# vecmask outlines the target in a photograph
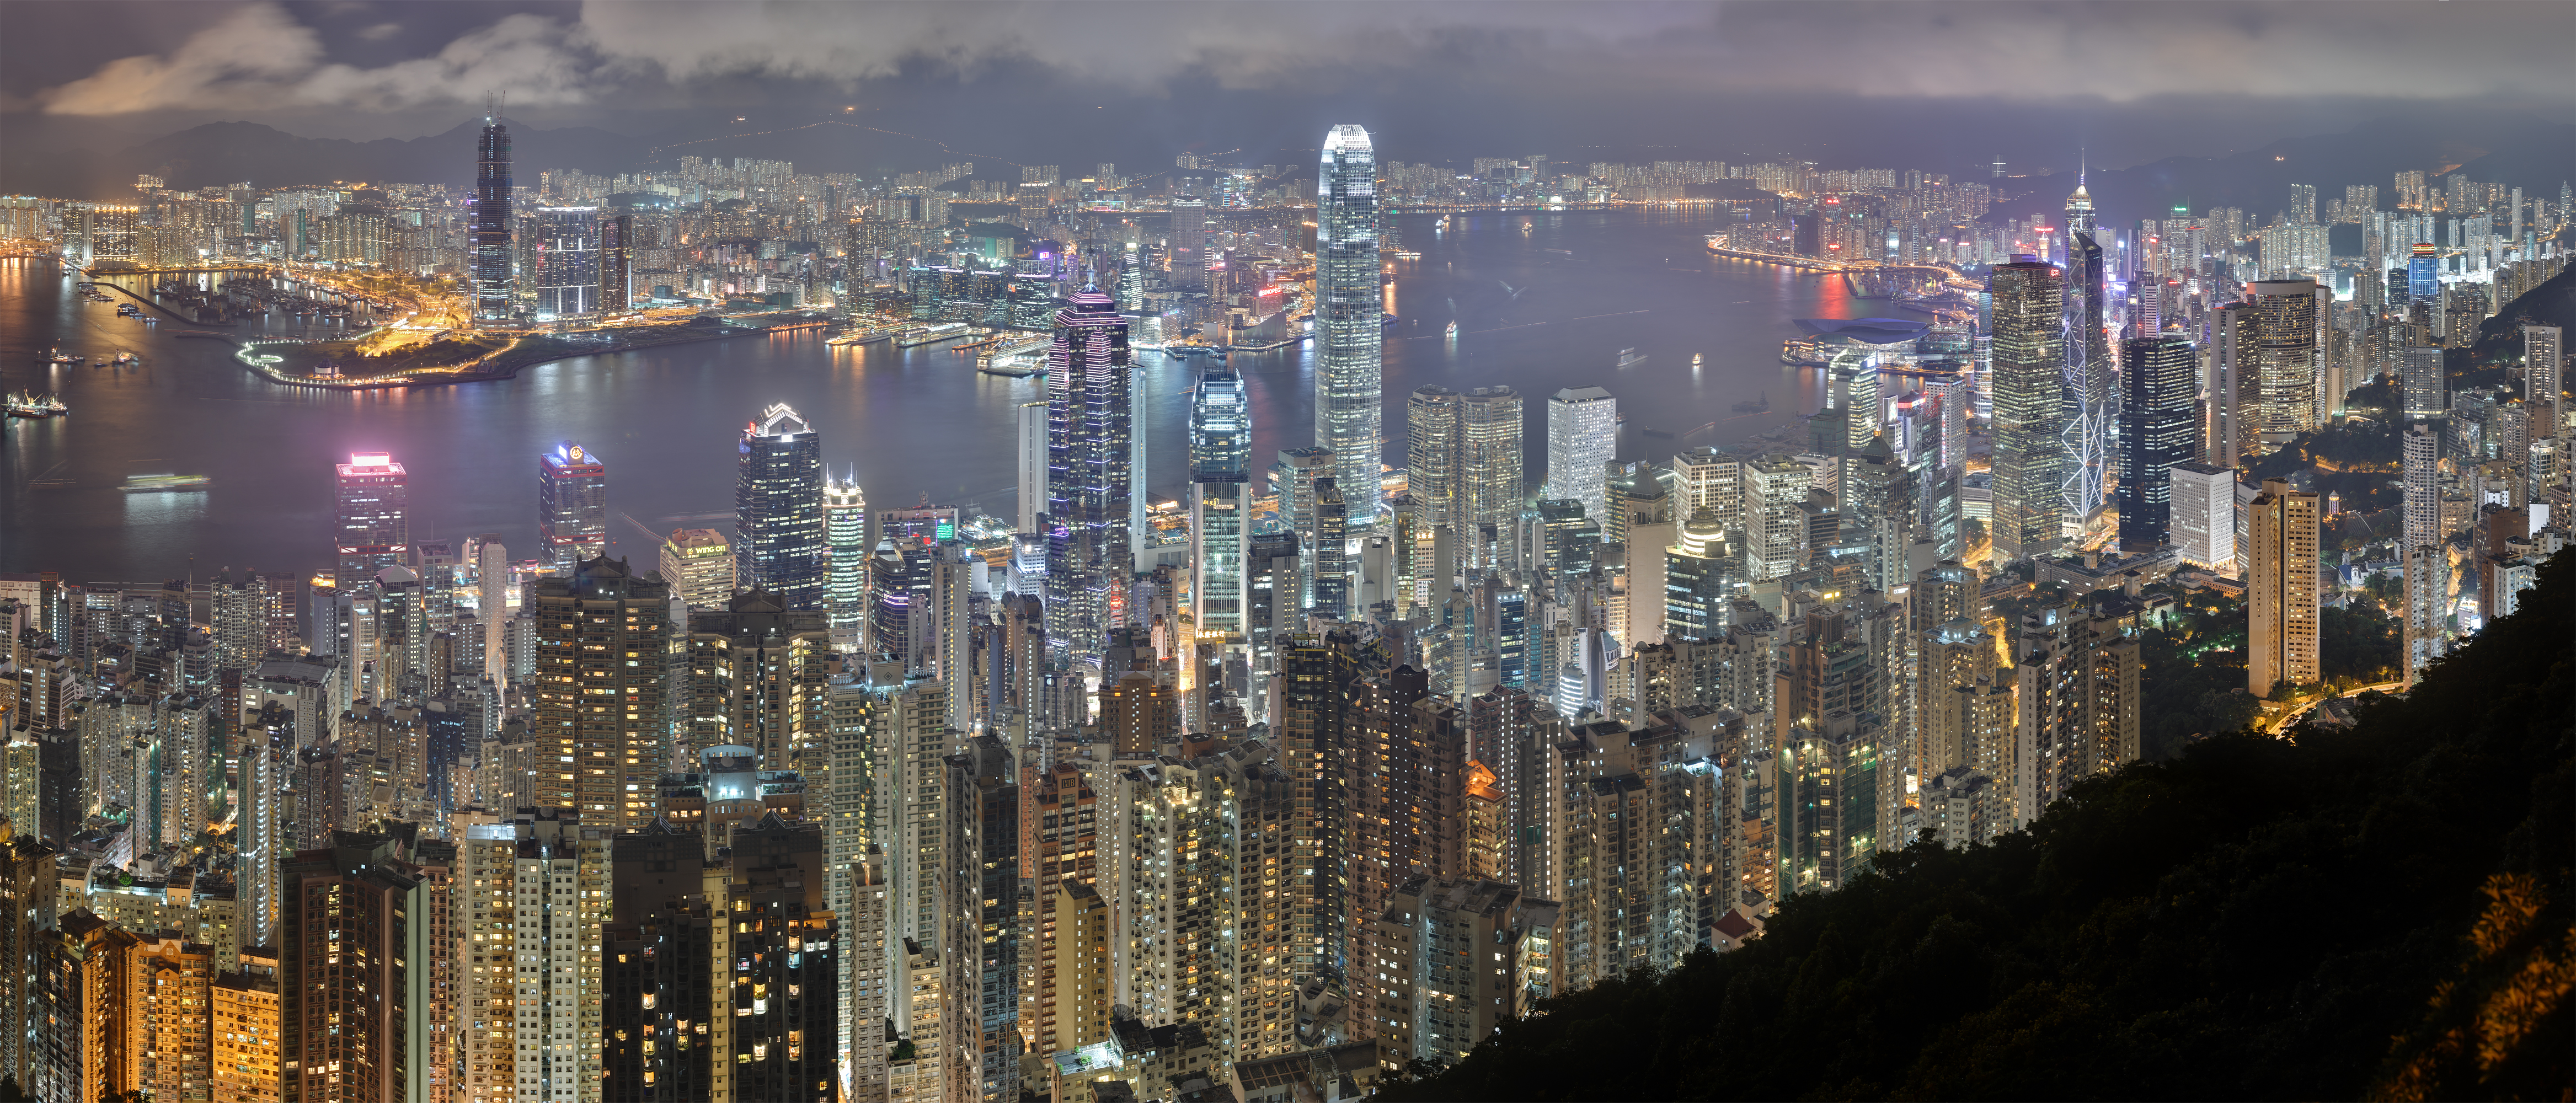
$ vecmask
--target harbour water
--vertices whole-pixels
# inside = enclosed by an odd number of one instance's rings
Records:
[[[561,440],[579,441],[610,469],[611,553],[652,562],[658,538],[677,526],[731,528],[736,437],[766,403],[788,402],[817,422],[831,469],[855,468],[873,506],[974,503],[1001,517],[1014,515],[1014,410],[1043,396],[1043,381],[977,373],[972,353],[876,344],[830,348],[819,331],[701,343],[540,365],[507,382],[349,394],[280,388],[242,370],[228,341],[183,338],[190,330],[238,337],[344,334],[353,323],[276,321],[213,329],[166,318],[151,327],[81,297],[50,260],[0,259],[0,389],[58,392],[69,416],[12,422],[0,439],[0,571],[58,570],[79,580],[150,581],[227,568],[305,573],[328,564],[333,465],[354,450],[389,451],[408,468],[415,541],[494,533],[533,554],[537,455]],[[1402,241],[1421,258],[1393,262],[1395,314],[1385,351],[1386,460],[1401,464],[1405,396],[1421,385],[1514,387],[1526,397],[1525,470],[1534,488],[1545,467],[1544,397],[1562,387],[1602,385],[1619,399],[1621,458],[1661,458],[1683,447],[1730,444],[1793,423],[1820,403],[1816,374],[1777,361],[1793,318],[1889,315],[1892,303],[1852,298],[1841,280],[1705,254],[1700,238],[1723,214],[1690,209],[1453,217],[1444,233],[1427,217],[1406,217]],[[1254,404],[1254,466],[1313,440],[1313,353],[1304,344],[1232,356]],[[1195,365],[1140,353],[1148,399],[1149,489],[1158,499],[1178,495],[1185,477],[1187,402]],[[205,488],[184,493],[125,494],[128,477],[155,474],[209,475]],[[82,366],[45,364],[41,354],[57,345],[84,358]],[[1736,416],[1732,404],[1768,393],[1770,413]],[[139,368],[88,367],[127,350],[143,357]],[[1629,347],[1644,359],[1617,367]]]

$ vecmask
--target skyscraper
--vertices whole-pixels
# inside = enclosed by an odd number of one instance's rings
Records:
[[[2167,542],[2171,503],[2169,470],[2175,465],[2192,461],[2196,455],[2196,426],[2193,415],[2196,392],[2197,355],[2188,340],[2177,334],[2132,338],[2123,343],[2124,402],[2121,415],[2119,485],[2120,539],[2124,547],[2145,552]]]
[[[659,568],[673,595],[693,610],[722,610],[733,593],[737,569],[731,546],[719,531],[701,528],[674,530],[661,546]]]
[[[2070,536],[2079,535],[2086,522],[2103,506],[2109,443],[2114,429],[2111,419],[2113,365],[2103,316],[2107,280],[2104,253],[2094,235],[2094,214],[2087,190],[2080,184],[2068,203],[2067,265],[2062,317],[2066,332],[2061,398],[2063,424],[2059,432],[2066,464],[2060,483],[2066,516],[2062,519]]]
[[[1337,482],[1343,488],[1352,525],[1364,527],[1373,522],[1380,486],[1383,315],[1373,147],[1368,132],[1359,125],[1333,126],[1322,145],[1316,246],[1318,351],[1317,356],[1316,444],[1335,452]]]
[[[598,269],[599,282],[596,309],[602,312],[618,312],[628,310],[632,301],[632,272],[633,216],[627,212],[601,216],[597,221]]]
[[[854,465],[845,479],[826,477],[823,490],[825,536],[829,551],[828,588],[831,637],[834,647],[846,654],[860,654],[869,607],[867,517],[865,494],[856,479]]]
[[[606,471],[598,457],[575,442],[565,442],[540,457],[538,500],[541,554],[558,575],[569,575],[578,562],[604,555],[607,536]]]
[[[765,407],[760,418],[747,424],[738,446],[737,513],[737,586],[768,590],[789,609],[823,609],[828,598],[828,548],[824,524],[819,433],[788,404]]]
[[[1040,517],[1047,511],[1048,466],[1049,402],[1039,401],[1020,404],[1016,411],[1017,475],[1017,533],[1037,533],[1040,529]]]
[[[2064,524],[2063,472],[2066,464],[2061,372],[2066,361],[2063,271],[2031,259],[1996,265],[1989,282],[1993,323],[1993,481],[1990,532],[1996,554],[2010,559],[2027,558],[2050,550],[2062,540]]]
[[[2260,400],[2259,433],[2265,452],[2292,441],[2299,433],[2315,429],[2322,421],[2320,400],[2325,384],[2325,288],[2311,279],[2256,281],[2246,288],[2254,308],[2257,331],[2253,368]]]
[[[511,140],[496,111],[487,113],[478,146],[479,154],[474,203],[472,270],[475,317],[479,320],[507,319],[513,312],[512,233],[515,222],[512,207]]]
[[[1076,293],[1055,317],[1048,373],[1049,406],[1046,605],[1049,646],[1061,658],[1090,658],[1101,653],[1111,621],[1110,591],[1126,583],[1132,571],[1131,369],[1127,325],[1110,296],[1093,288]]]
[[[353,453],[348,463],[336,465],[337,500],[335,542],[337,557],[334,582],[345,593],[373,578],[381,568],[404,563],[409,557],[407,474],[402,464],[392,461],[388,453]]]
[[[1448,527],[1457,524],[1460,402],[1457,391],[1438,385],[1427,385],[1415,390],[1407,403],[1407,489],[1415,504],[1435,526]]]
[[[2411,247],[2406,269],[2407,277],[2407,296],[2411,302],[2431,304],[2438,300],[2441,292],[2439,274],[2441,262],[2439,245],[2429,242],[2418,242]]]
[[[537,244],[538,269],[536,275],[537,311],[539,320],[597,313],[601,294],[601,276],[598,208],[585,206],[538,207],[537,226],[542,236]]]
[[[1192,406],[1190,466],[1193,493],[1192,508],[1193,564],[1197,574],[1192,590],[1198,602],[1197,629],[1203,633],[1221,632],[1231,635],[1243,632],[1243,558],[1246,550],[1245,493],[1249,478],[1250,413],[1239,375],[1220,365],[1202,374]]]
[[[1525,491],[1523,449],[1524,417],[1521,396],[1509,386],[1471,388],[1460,400],[1459,435],[1453,503],[1456,525],[1463,530],[1482,525],[1506,526],[1519,516],[1524,506]]]
[[[666,693],[670,589],[667,582],[631,573],[626,561],[601,557],[581,562],[568,576],[545,578],[534,584],[526,602],[535,613],[537,670],[531,737],[551,745],[545,752],[574,773],[574,796],[585,823],[631,831],[652,820],[659,810],[658,782],[669,761],[670,726]]]
[[[1615,459],[1617,425],[1614,397],[1602,387],[1562,388],[1548,400],[1548,464],[1542,498],[1582,501],[1586,518],[1607,518],[1607,465]]]
[[[2563,329],[2558,326],[2525,324],[2521,329],[2524,345],[2524,377],[2526,384],[2526,401],[2533,408],[2535,425],[2555,415],[2542,415],[2541,409],[2544,405],[2552,411],[2558,406],[2562,388]],[[2538,436],[2551,434],[2534,433]]]
[[[2261,491],[2248,508],[2248,689],[2258,697],[2270,697],[2276,683],[2305,684],[2319,682],[2319,543],[2321,512],[2319,495],[2294,491],[2286,480],[2266,480]]]

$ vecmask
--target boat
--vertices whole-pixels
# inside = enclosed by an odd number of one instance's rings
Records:
[[[892,339],[903,331],[904,326],[869,326],[850,329],[827,339],[827,345],[838,346],[854,346]]]
[[[1457,336],[1459,331],[1456,321],[1452,320],[1447,324],[1445,332],[1446,338],[1454,340]]]
[[[38,419],[62,416],[68,413],[68,407],[52,394],[36,394],[22,391],[9,394],[5,400],[5,414],[9,417]]]
[[[1740,414],[1767,413],[1770,408],[1766,392],[1762,393],[1758,401],[1740,401],[1733,404],[1733,412]]]
[[[136,354],[129,352],[118,355],[112,362],[117,366],[140,366],[140,357]]]
[[[1623,369],[1645,362],[1646,357],[1633,348],[1627,348],[1620,351],[1617,363],[1618,368]]]
[[[62,353],[58,349],[49,354],[48,361],[55,364],[68,364],[77,365],[81,363],[84,358],[77,354]]]
[[[1693,354],[1691,362],[1691,366],[1695,369],[1699,368],[1702,363],[1702,354]]]
[[[127,479],[122,488],[127,493],[182,492],[205,489],[212,482],[209,476],[195,475],[156,474],[132,476]]]

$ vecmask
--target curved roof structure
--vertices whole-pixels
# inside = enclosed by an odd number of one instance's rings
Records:
[[[1855,319],[1796,319],[1795,324],[1808,335],[1818,337],[1840,337],[1868,344],[1891,344],[1918,339],[1929,331],[1929,323],[1911,320],[1884,318],[1859,318]]]

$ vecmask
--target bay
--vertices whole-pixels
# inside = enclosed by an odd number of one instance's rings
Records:
[[[0,259],[0,390],[53,390],[72,408],[67,418],[14,421],[0,440],[0,571],[58,570],[74,580],[139,582],[232,569],[306,573],[329,565],[333,465],[355,450],[389,450],[409,471],[415,542],[498,532],[518,558],[534,554],[537,455],[567,439],[601,455],[610,470],[611,553],[653,563],[659,537],[677,527],[731,528],[736,438],[765,404],[785,401],[816,421],[833,471],[855,469],[873,507],[974,503],[1001,517],[1014,515],[1014,413],[1019,404],[1044,399],[1042,382],[978,374],[970,356],[938,349],[830,348],[816,332],[700,343],[542,365],[503,382],[352,394],[278,388],[241,369],[228,342],[178,338],[175,319],[149,327],[79,297],[49,260]],[[1387,461],[1402,464],[1405,399],[1418,386],[1512,386],[1525,396],[1525,469],[1534,488],[1545,468],[1544,398],[1561,387],[1604,386],[1619,400],[1621,459],[1662,458],[1690,445],[1725,445],[1790,425],[1821,402],[1815,372],[1782,365],[1776,355],[1795,318],[1885,315],[1890,303],[1853,298],[1840,279],[1706,255],[1700,239],[1725,216],[1702,207],[1629,211],[1453,216],[1444,233],[1428,215],[1402,218],[1403,243],[1421,259],[1396,261],[1385,367]],[[1304,345],[1233,356],[1254,407],[1253,466],[1313,441],[1313,352]],[[1138,356],[1148,400],[1149,491],[1160,499],[1179,495],[1185,475],[1187,407],[1195,366],[1151,353]],[[155,472],[210,475],[204,491],[125,495],[122,480]],[[252,323],[217,331],[240,337],[346,333],[349,323]],[[40,355],[56,345],[92,361],[132,350],[145,358],[141,368],[52,367]],[[1737,417],[1731,404],[1767,393],[1772,412]],[[1632,347],[1645,359],[1622,370],[1618,354]]]

